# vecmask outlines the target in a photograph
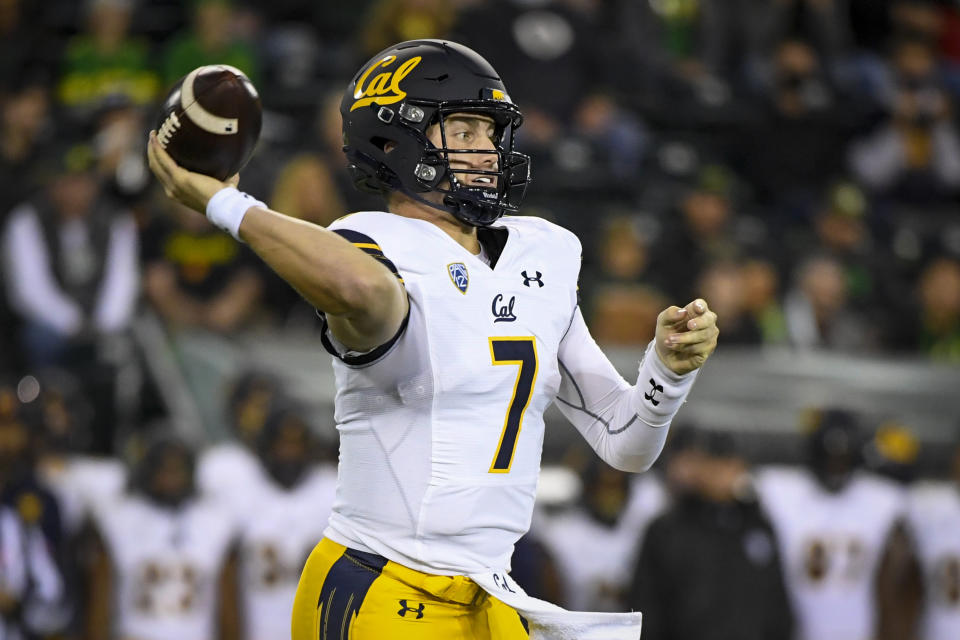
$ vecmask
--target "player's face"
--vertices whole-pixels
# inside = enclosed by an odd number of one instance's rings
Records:
[[[438,148],[445,147],[451,149],[480,150],[497,151],[496,126],[492,118],[480,114],[462,113],[455,113],[444,118],[443,132],[439,124],[431,125],[427,130],[428,139]],[[494,153],[466,153],[462,154],[450,153],[449,164],[456,177],[463,185],[488,188],[496,188],[496,177],[456,172],[457,169],[496,171],[498,167],[498,155]]]
[[[155,471],[151,480],[150,494],[160,502],[167,504],[177,504],[190,492],[192,481],[189,464],[183,455],[178,452],[170,451],[163,457]]]

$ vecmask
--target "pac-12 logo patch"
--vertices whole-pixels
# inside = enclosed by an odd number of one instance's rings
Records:
[[[452,263],[448,265],[448,273],[453,283],[461,293],[465,294],[468,288],[469,278],[467,269],[464,263],[458,263]]]

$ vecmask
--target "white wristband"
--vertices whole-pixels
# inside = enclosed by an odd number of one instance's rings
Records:
[[[214,225],[231,234],[235,239],[240,240],[239,229],[245,213],[250,207],[257,206],[267,209],[266,204],[231,186],[219,190],[208,202],[206,208],[206,216]]]
[[[685,374],[678,374],[670,370],[661,360],[655,349],[655,341],[651,341],[640,364],[635,391],[635,402],[636,412],[642,421],[652,426],[663,426],[669,424],[686,399],[699,373],[699,369]]]

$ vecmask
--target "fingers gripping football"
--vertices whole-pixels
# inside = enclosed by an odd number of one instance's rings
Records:
[[[683,307],[670,306],[658,315],[656,337],[656,351],[665,365],[677,374],[683,374],[700,368],[716,348],[719,332],[717,325],[717,315],[710,310],[705,300],[698,299]]]
[[[155,131],[151,131],[148,144],[148,158],[150,168],[161,184],[167,196],[205,215],[207,203],[212,196],[225,187],[237,185],[239,177],[235,175],[227,181],[221,181],[209,176],[189,171],[179,166],[162,147],[157,138]]]

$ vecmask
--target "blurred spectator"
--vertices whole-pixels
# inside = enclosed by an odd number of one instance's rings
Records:
[[[301,408],[287,405],[273,412],[257,439],[257,451],[263,473],[261,482],[244,486],[245,499],[239,513],[241,578],[245,632],[244,637],[250,640],[270,640],[288,635],[295,591],[307,556],[323,535],[335,497],[337,472],[334,465],[315,466],[316,443]]]
[[[37,439],[26,408],[20,401],[14,384],[0,381],[0,555],[0,632],[5,639],[20,640],[62,631],[67,623],[69,615],[65,584],[60,565],[62,535],[59,510],[55,498],[39,480],[36,474]]]
[[[67,591],[72,596],[74,607],[70,615],[70,630],[74,632],[81,628],[88,599],[84,586],[87,534],[97,505],[113,499],[123,491],[126,480],[126,470],[117,458],[89,455],[92,439],[93,408],[86,398],[78,381],[65,371],[47,370],[38,376],[24,376],[18,384],[18,393],[29,405],[36,418],[40,447],[37,467],[39,476],[56,498],[61,517],[64,542],[61,564]]]
[[[595,245],[594,251],[586,251],[581,274],[581,284],[589,282],[591,286],[602,283],[634,284],[644,280],[650,260],[651,234],[646,230],[641,217],[613,213],[603,218],[598,230],[593,220],[588,229],[597,239],[591,244],[588,236],[581,235],[581,242]]]
[[[780,213],[793,213],[791,209],[808,206],[819,194],[826,183],[840,173],[843,167],[843,152],[847,138],[863,111],[851,97],[844,97],[842,104],[826,73],[817,52],[806,41],[788,38],[780,42],[772,54],[771,73],[756,118],[748,124],[739,144],[740,164],[761,202],[778,207]]]
[[[774,44],[784,38],[797,35],[810,42],[827,62],[836,61],[850,44],[851,35],[847,12],[847,2],[843,0],[774,0],[769,2],[753,2],[752,11],[748,11],[741,15],[751,22],[751,29],[758,46],[768,50]]]
[[[370,6],[368,15],[359,34],[362,56],[367,58],[398,42],[428,38],[446,39],[456,19],[456,8],[454,3],[447,0],[379,0]]]
[[[18,84],[10,84],[0,88],[0,172],[5,178],[0,184],[0,222],[4,221],[12,208],[31,194],[32,189],[36,187],[34,171],[38,163],[42,160],[51,131],[49,89],[41,79],[25,78]]]
[[[270,201],[270,206],[277,211],[282,211],[287,215],[325,227],[344,215],[347,211],[337,191],[332,174],[323,158],[313,153],[303,153],[294,156],[282,167],[276,179]]]
[[[239,631],[235,553],[231,552],[234,534],[231,516],[220,504],[196,497],[194,479],[194,455],[188,446],[170,435],[159,435],[145,444],[141,458],[132,470],[130,490],[96,510],[96,524],[101,540],[92,563],[87,592],[91,595],[85,636],[93,640],[105,640],[115,636],[141,638],[145,640],[200,640],[237,638]]]
[[[711,309],[724,319],[724,344],[759,344],[761,338],[758,327],[752,324],[746,316],[742,296],[743,291],[741,270],[735,261],[718,261],[707,266],[697,281],[696,295],[709,301]]]
[[[58,97],[60,103],[77,119],[86,119],[108,97],[119,94],[135,105],[147,105],[157,98],[160,90],[160,79],[150,64],[147,43],[130,36],[130,23],[135,0],[86,0],[86,30],[69,41],[61,63]]]
[[[511,98],[523,107],[525,122],[519,133],[524,138],[526,147],[547,143],[559,134],[564,123],[569,123],[581,100],[607,81],[598,49],[603,41],[587,8],[565,0],[542,0],[534,3],[521,0],[490,0],[461,11],[454,31],[456,40],[478,51],[501,73],[505,83],[512,88]]]
[[[247,486],[256,486],[263,482],[263,471],[257,457],[257,442],[268,419],[278,406],[286,402],[279,380],[272,375],[262,371],[250,370],[240,375],[232,382],[226,397],[226,421],[231,430],[229,438],[206,449],[199,458],[197,474],[197,483],[201,492],[232,508],[239,508],[247,498]]]
[[[98,160],[97,170],[109,189],[116,198],[133,206],[138,204],[150,185],[150,174],[146,165],[145,131],[149,128],[145,121],[145,109],[133,105],[119,97],[105,100],[96,114],[91,142]]]
[[[100,453],[112,450],[118,408],[116,392],[117,370],[129,350],[125,334],[132,320],[139,287],[139,246],[134,218],[105,194],[94,167],[96,158],[86,145],[75,145],[57,151],[48,161],[49,188],[13,210],[4,231],[2,256],[10,301],[22,325],[20,344],[27,362],[32,367],[60,366],[72,371],[80,378],[95,407],[97,417],[92,448]]]
[[[167,324],[177,327],[201,328],[219,332],[230,332],[250,320],[263,289],[262,279],[247,248],[220,231],[197,213],[170,200],[163,200],[158,204],[166,210],[157,215],[142,233],[145,272],[144,285],[146,297]]]
[[[163,66],[164,82],[167,87],[173,86],[178,80],[197,67],[212,64],[226,64],[240,69],[256,84],[259,79],[257,49],[234,36],[234,11],[232,0],[198,0],[194,3],[192,28],[174,36],[168,43],[163,54]]]
[[[47,87],[37,79],[25,79],[22,85],[0,84],[0,175],[5,176],[0,182],[0,228],[5,226],[8,215],[15,205],[26,199],[33,189],[33,176],[36,166],[43,158],[43,147],[49,127],[49,92]],[[20,370],[23,366],[19,345],[16,340],[19,330],[16,324],[16,317],[10,306],[4,278],[0,278],[0,353],[5,354],[0,369]]]
[[[774,524],[783,559],[786,579],[798,621],[798,640],[847,640],[851,638],[887,637],[884,622],[888,622],[900,594],[896,573],[890,567],[891,548],[905,542],[895,534],[897,522],[903,516],[904,498],[902,490],[890,481],[861,471],[864,440],[854,416],[846,411],[832,410],[814,414],[814,429],[807,437],[807,469],[770,467],[757,473],[756,484],[762,501]]]
[[[540,528],[540,536],[556,560],[566,597],[564,605],[572,610],[609,611],[623,611],[626,607],[626,592],[629,586],[643,527],[653,514],[631,514],[631,476],[592,459],[584,472],[580,504],[574,508],[547,519]],[[588,546],[595,550],[589,554],[582,553]]]
[[[92,440],[93,408],[84,395],[84,390],[78,381],[66,371],[45,370],[38,377],[26,376],[19,383],[21,394],[37,395],[30,403],[36,414],[41,444],[38,470],[42,479],[56,495],[62,518],[64,532],[68,538],[77,536],[87,522],[95,505],[120,493],[126,481],[126,471],[117,458],[90,455]]]
[[[11,215],[5,231],[4,256],[12,305],[24,321],[24,346],[28,360],[35,365],[72,364],[72,352],[90,347],[98,336],[123,331],[131,320],[138,287],[138,246],[135,224],[131,216],[105,197],[94,171],[94,156],[88,146],[76,145],[60,151],[52,161],[54,165],[49,189],[31,201],[18,206]]]
[[[916,345],[922,353],[941,361],[960,362],[960,260],[948,257],[942,257],[932,261],[923,271],[918,282],[919,312],[915,335]]]
[[[793,622],[784,586],[774,533],[748,486],[746,461],[737,453],[729,436],[716,432],[699,432],[684,444],[685,454],[669,458],[667,475],[677,492],[675,504],[651,524],[644,539],[634,574],[630,605],[644,614],[644,639],[649,640],[675,638],[763,640],[782,640],[791,636]],[[669,469],[673,465],[680,465],[680,469]],[[727,615],[737,610],[738,616]]]
[[[707,165],[700,171],[695,183],[679,200],[676,211],[670,213],[661,237],[656,244],[650,271],[657,276],[661,288],[671,296],[691,300],[697,278],[710,263],[738,258],[743,245],[736,236],[736,220],[732,208],[734,177],[727,168],[717,165]]]
[[[852,144],[849,151],[850,166],[858,179],[873,191],[899,200],[922,203],[943,199],[957,193],[960,188],[960,135],[952,119],[952,103],[936,73],[936,59],[929,46],[914,40],[903,40],[894,48],[891,62],[895,78],[888,104],[888,116],[872,133]]]
[[[768,260],[757,257],[746,259],[741,265],[742,304],[749,321],[759,329],[762,344],[783,344],[787,342],[787,328],[784,310],[780,302],[780,284],[779,275],[773,263]]]
[[[805,256],[818,252],[835,259],[842,270],[851,306],[874,319],[876,330],[886,343],[896,342],[893,334],[900,329],[908,304],[903,292],[909,286],[897,271],[895,262],[878,239],[873,229],[881,226],[864,193],[853,183],[842,181],[834,184],[827,190],[820,206],[813,215],[811,233],[794,233],[793,263],[801,262]]]
[[[821,255],[808,259],[798,270],[793,288],[786,295],[784,308],[790,342],[795,346],[806,349],[836,349],[848,351],[864,350],[876,345],[879,326],[869,324],[863,315],[848,304],[848,287],[841,265],[833,258]]]
[[[39,3],[23,0],[1,0],[0,5],[0,89],[21,85],[29,78],[31,82],[49,83],[52,79],[60,44],[57,40],[51,38],[43,27],[43,13],[50,8]]]
[[[737,4],[715,0],[684,0],[677,2],[618,2],[617,26],[622,34],[623,62],[613,61],[614,67],[631,80],[629,85],[624,88],[629,100],[634,101],[645,111],[670,123],[688,123],[680,114],[696,116],[696,112],[726,105],[731,99],[730,79],[740,72],[743,51],[737,46],[738,41],[749,46],[749,35],[744,17],[756,13],[743,10]]]
[[[921,622],[918,636],[924,640],[951,640],[960,636],[960,536],[956,535],[960,528],[960,439],[954,451],[952,477],[939,481],[927,481],[914,486],[910,493],[909,518],[910,532],[914,541],[923,576],[923,604]]]
[[[593,337],[600,343],[606,345],[623,345],[638,346],[647,344],[653,338],[656,318],[667,303],[665,297],[654,289],[640,285],[613,284],[600,286],[590,300],[592,312],[589,324]]]

